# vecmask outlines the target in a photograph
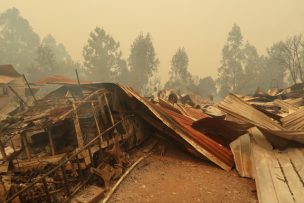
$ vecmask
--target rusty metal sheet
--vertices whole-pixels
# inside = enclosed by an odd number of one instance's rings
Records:
[[[219,143],[223,145],[228,147],[230,143],[236,139],[240,136],[246,133],[248,128],[252,127],[251,126],[250,124],[241,124],[234,122],[216,118],[208,117],[207,117],[194,122],[193,121],[192,127],[200,131],[201,132],[208,132],[208,134],[212,135],[212,138]]]
[[[178,108],[181,110],[182,114],[186,116],[191,118],[191,119],[195,121],[201,119],[208,117],[206,114],[205,115],[201,109],[200,109],[187,106],[183,105],[177,104]]]
[[[53,84],[76,84],[74,85],[78,84],[76,80],[74,80],[65,76],[56,75],[54,76],[48,76],[39,80],[36,82],[34,83],[38,85]]]
[[[142,105],[148,108],[150,114],[152,114],[158,118],[164,124],[171,130],[175,133],[175,136],[180,138],[187,143],[196,151],[207,158],[211,161],[225,170],[230,171],[234,164],[233,156],[229,148],[226,148],[210,138],[206,135],[200,132],[192,127],[193,120],[186,116],[182,115],[170,110],[150,102],[146,99],[137,94],[136,92],[129,88],[121,85],[119,86],[122,90],[133,99],[135,99]],[[147,120],[148,124],[152,120]]]

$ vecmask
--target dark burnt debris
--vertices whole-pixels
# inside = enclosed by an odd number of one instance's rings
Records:
[[[126,152],[138,145],[152,132],[144,121],[132,112],[127,101],[119,98],[117,86],[109,84],[92,84],[88,85],[65,85],[49,94],[25,110],[1,122],[1,173],[2,177],[1,194],[2,202],[14,200],[22,202],[41,202],[45,201],[58,202],[69,200],[80,190],[82,185],[94,183],[104,186],[104,190],[108,190],[111,179],[117,179],[130,164],[130,160]]]
[[[101,200],[113,192],[118,179],[134,167],[134,165],[151,151],[157,140],[166,139],[197,157],[211,162],[229,172],[235,165],[241,177],[255,178],[257,187],[259,202],[268,202],[263,191],[276,190],[275,185],[272,189],[265,181],[272,181],[274,185],[279,184],[273,174],[285,179],[286,184],[296,180],[290,180],[288,174],[295,173],[301,184],[302,175],[297,168],[303,165],[304,122],[303,111],[304,101],[302,97],[304,91],[303,84],[280,90],[275,88],[265,93],[258,89],[253,96],[243,96],[231,94],[218,104],[203,99],[196,95],[180,93],[174,90],[163,90],[149,97],[143,97],[130,88],[119,84],[109,83],[81,83],[60,77],[50,77],[46,80],[57,80],[43,85],[47,86],[51,84],[57,86],[42,97],[38,97],[39,93],[37,84],[30,84],[27,98],[20,87],[15,93],[11,89],[6,96],[11,95],[9,101],[19,104],[9,112],[1,112],[0,137],[0,202],[94,202]],[[302,192],[288,192],[295,201]],[[297,184],[286,185],[292,191],[298,191]],[[281,175],[278,170],[271,172],[281,166]],[[261,179],[266,174],[269,179]],[[268,164],[260,165],[261,160]],[[273,160],[278,161],[273,165],[267,162],[274,163]],[[23,83],[24,90],[27,83]]]

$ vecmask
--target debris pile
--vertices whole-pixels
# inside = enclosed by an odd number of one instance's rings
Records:
[[[304,88],[304,84],[298,84],[283,90],[274,89],[270,90],[266,93],[259,90],[252,96],[239,96],[232,94],[228,95],[218,106],[223,112],[227,113],[227,118],[239,123],[245,123],[253,125],[245,134],[241,136],[230,144],[231,149],[234,155],[235,164],[240,176],[245,177],[254,178],[256,183],[258,198],[260,203],[277,202],[302,202],[304,193],[303,183],[304,177],[303,169],[304,161],[304,117],[302,116],[304,108],[303,98]]]
[[[70,201],[75,194],[87,184],[94,182],[98,185],[103,185],[102,193],[108,190],[111,181],[120,177],[131,161],[125,152],[138,145],[148,136],[150,131],[143,133],[143,129],[149,129],[142,120],[135,116],[116,95],[115,88],[105,88],[98,84],[89,86],[67,85],[56,90],[37,102],[26,110],[15,115],[1,122],[1,171],[2,179],[1,200],[27,202],[59,202]]]
[[[209,161],[228,172],[235,166],[241,177],[255,178],[259,202],[283,202],[298,201],[303,194],[303,174],[301,169],[303,165],[304,123],[304,101],[302,97],[304,91],[303,84],[280,90],[271,90],[266,93],[258,89],[253,96],[243,96],[231,94],[218,104],[203,99],[196,95],[181,94],[173,90],[163,90],[148,98],[140,95],[131,88],[119,84],[109,83],[81,83],[56,76],[43,79],[46,84],[61,84],[57,88],[41,98],[36,98],[32,91],[30,95],[35,99],[32,104],[6,116],[0,123],[0,202],[92,202],[103,198],[105,202],[128,172],[153,149],[158,138],[166,139],[197,157]],[[13,97],[20,104],[22,98]]]

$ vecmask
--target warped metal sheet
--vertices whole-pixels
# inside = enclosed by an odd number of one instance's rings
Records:
[[[281,120],[283,127],[284,127],[291,130],[295,130],[304,129],[304,109],[299,109],[293,113],[281,119]]]
[[[230,144],[230,147],[234,157],[236,168],[240,176],[243,177],[253,178],[252,166],[251,159],[251,149],[250,144],[251,146],[250,135],[248,134],[244,134]]]
[[[235,117],[257,126],[267,129],[279,130],[283,130],[284,128],[280,126],[280,125],[276,123],[270,118],[264,114],[253,107],[249,104],[245,102],[237,96],[231,93],[223,100],[223,101],[219,103],[218,107],[223,111]]]
[[[285,100],[276,99],[275,101],[274,99],[274,104],[279,105],[277,106],[281,107],[281,109],[289,113],[293,113],[297,111],[298,109],[299,111],[299,108],[289,103],[284,101]]]
[[[240,136],[246,133],[247,133],[247,129],[251,127],[251,125],[241,124],[236,123],[231,121],[215,118],[209,117],[207,117],[194,122],[193,121],[192,127],[200,131],[201,132],[208,132],[208,134],[212,135],[212,138],[223,145],[229,147],[229,144]]]
[[[180,138],[188,143],[192,148],[205,157],[225,170],[231,170],[234,164],[233,156],[229,148],[224,147],[215,141],[211,138],[195,129],[191,126],[193,122],[191,118],[157,105],[150,102],[146,99],[140,96],[130,88],[120,85],[119,85],[121,89],[125,91],[129,96],[136,99],[142,105],[149,109],[150,113],[157,117],[163,123],[171,130],[175,133],[175,136]],[[152,121],[147,120],[148,123]]]
[[[291,130],[287,129],[275,122],[270,118],[247,103],[235,95],[231,93],[218,105],[220,109],[228,114],[243,121],[247,122],[267,131],[272,134],[286,139],[293,140],[304,144],[304,130]]]

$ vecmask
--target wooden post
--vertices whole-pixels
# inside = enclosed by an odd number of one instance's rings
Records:
[[[77,75],[77,81],[80,88],[80,81],[78,73],[78,71],[79,70],[75,69],[76,77]]]
[[[93,157],[92,152],[90,147],[88,147],[88,152],[90,159],[92,168],[93,167],[95,167]]]
[[[1,140],[0,141],[0,150],[4,161],[7,161],[7,155],[6,155],[4,146]]]
[[[81,169],[81,165],[78,155],[76,155],[76,159],[78,170],[79,175],[81,180],[84,180],[83,171]]]
[[[15,95],[20,101],[28,107],[30,106],[19,96],[19,95],[12,87],[8,85],[9,88]]]
[[[76,134],[78,145],[78,147],[82,147],[84,146],[84,142],[81,128],[78,115],[77,113],[77,109],[75,103],[71,104],[73,105],[73,107],[75,115],[74,119],[74,123]]]
[[[33,98],[36,103],[37,101],[37,100],[28,82],[24,74],[23,73],[23,77],[28,87]]]
[[[12,147],[14,151],[15,154],[16,152],[16,148],[13,142],[11,137],[9,137]],[[19,163],[18,158],[14,159],[16,160],[18,167],[20,167]],[[20,136],[21,136],[21,135],[20,134]]]
[[[55,154],[55,150],[52,136],[51,132],[51,128],[48,128],[47,130],[48,134],[49,144],[51,151],[51,155],[54,156]]]
[[[107,118],[106,117],[106,115],[104,109],[102,108],[104,108],[101,98],[101,96],[98,96],[98,100],[100,111],[102,115],[102,118]],[[101,125],[102,130],[105,130],[107,122],[107,121],[108,120],[104,119],[105,123],[105,126]],[[110,139],[106,138],[107,146],[109,146],[109,140]],[[101,120],[100,123],[101,124],[102,124]]]
[[[98,101],[100,110],[102,117],[102,118],[106,118],[106,115],[104,110],[104,106],[102,101],[102,97],[100,96],[98,96]],[[102,121],[100,121],[101,126],[102,130],[105,130],[107,122],[105,119],[104,124],[105,122],[105,126],[102,125]]]
[[[106,94],[104,92],[104,96],[106,104],[107,107],[109,112],[112,125],[114,125],[114,119],[110,108]]]
[[[67,180],[66,173],[64,166],[62,164],[61,168],[63,177],[64,185],[66,191],[68,196],[69,197],[71,193],[70,192]]]
[[[115,99],[119,114],[120,118],[122,121],[122,126],[126,133],[127,128],[125,122],[123,110],[122,105],[119,99],[118,98],[117,88],[116,90],[115,88],[114,93]],[[120,134],[121,136],[122,141],[124,138],[122,133]]]
[[[93,113],[94,118],[96,126],[98,133],[99,136],[101,134],[101,130],[99,124],[98,118],[96,112],[95,105],[94,107],[94,102],[91,102],[92,113]],[[103,139],[101,135],[100,138],[100,139],[103,144]]]
[[[112,125],[114,125],[115,122],[112,114],[108,100],[106,95],[104,92],[104,96],[107,108],[108,108],[108,112],[109,112]],[[116,128],[115,130],[117,133],[118,134],[120,135],[121,139],[122,141],[123,139],[123,137],[120,133],[119,134]],[[116,139],[114,139],[114,142],[116,142]],[[114,135],[115,137],[115,134]]]
[[[47,202],[50,203],[52,202],[51,199],[50,195],[46,181],[45,177],[41,179],[43,180],[42,181],[46,195],[47,199]]]
[[[76,76],[77,78],[78,86],[80,90],[81,96],[81,97],[85,96],[83,94],[81,85],[78,73],[78,71],[79,70],[75,69]]]
[[[21,134],[20,137],[21,135],[23,145],[25,149],[26,155],[28,159],[31,159],[31,155],[30,150],[28,146],[28,144],[25,136],[27,135],[25,134]]]

